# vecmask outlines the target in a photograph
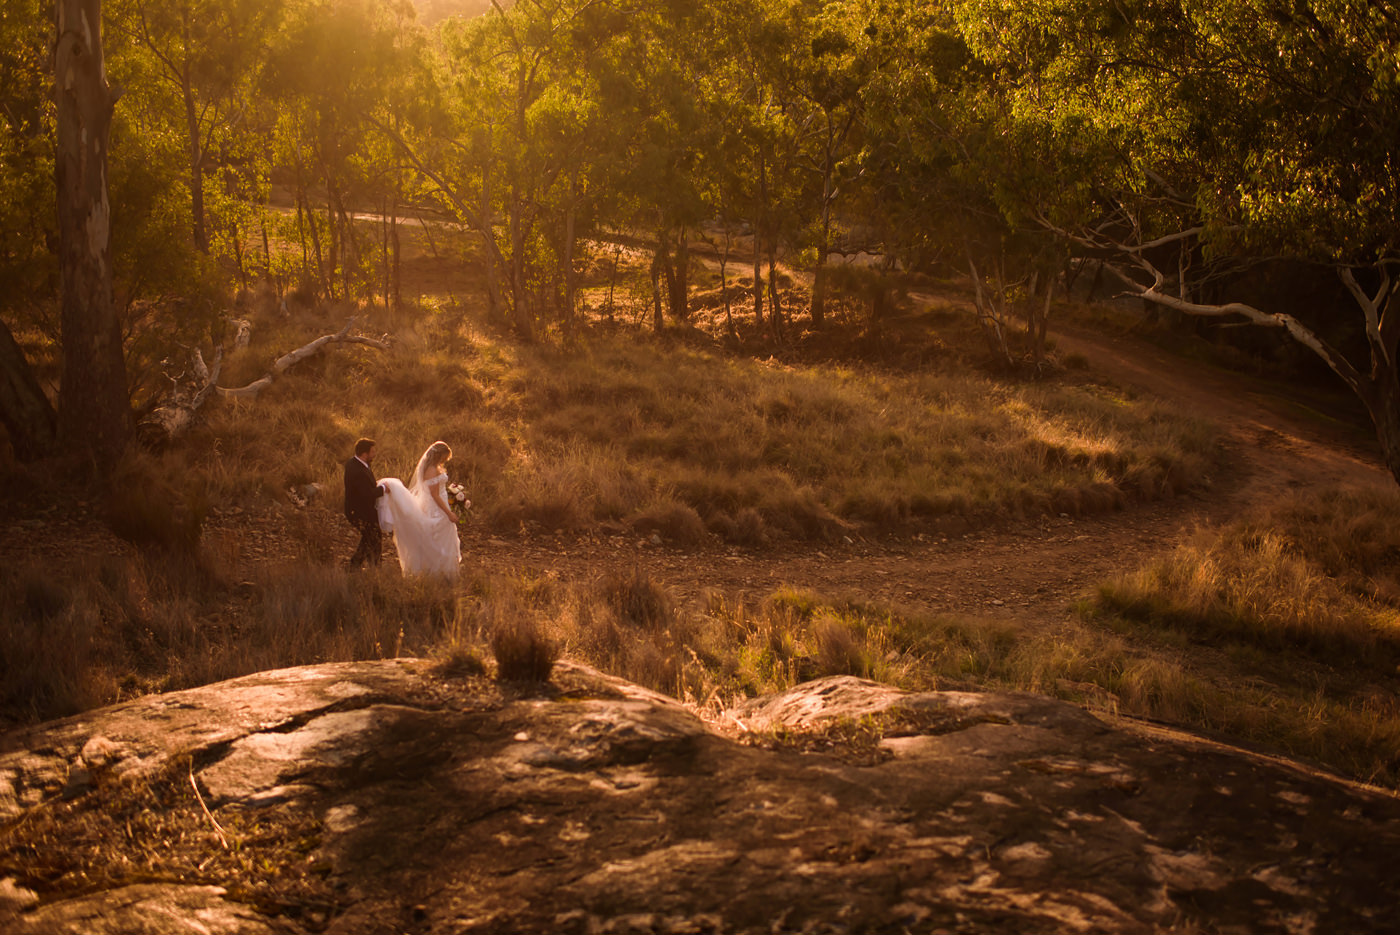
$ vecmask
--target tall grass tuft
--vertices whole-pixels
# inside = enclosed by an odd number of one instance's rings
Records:
[[[674,621],[675,613],[674,600],[664,587],[656,583],[638,568],[634,567],[629,574],[608,574],[599,584],[597,590],[604,603],[619,621],[648,630],[663,630]]]
[[[1301,651],[1325,659],[1385,668],[1400,659],[1400,595],[1394,586],[1396,571],[1377,556],[1400,553],[1400,534],[1389,522],[1400,521],[1400,498],[1376,493],[1320,492],[1306,497],[1293,497],[1216,533],[1206,533],[1144,569],[1118,577],[1101,587],[1094,606],[1098,613],[1141,624],[1180,631],[1207,643],[1238,642],[1271,651]]]
[[[159,548],[171,553],[192,554],[198,550],[202,527],[210,505],[197,474],[175,472],[152,457],[137,453],[128,455],[115,470],[110,480],[110,490],[105,501],[108,525],[118,536],[139,546]]]
[[[1396,567],[1383,556],[1400,554],[1400,496],[1390,491],[1318,490],[1288,497],[1223,529],[1199,534],[1195,540],[1145,568],[1105,583],[1084,609],[1087,620],[1107,625],[1155,661],[1137,666],[1107,682],[1125,709],[1198,726],[1326,764],[1353,777],[1394,786],[1400,782],[1400,705],[1391,684],[1400,661],[1400,593],[1395,586]]]
[[[547,637],[533,619],[526,615],[511,623],[497,626],[491,636],[490,644],[496,663],[496,678],[508,682],[548,683],[559,654],[559,646]]]

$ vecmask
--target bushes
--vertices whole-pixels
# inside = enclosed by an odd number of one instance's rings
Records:
[[[138,453],[129,455],[110,477],[110,491],[106,498],[107,521],[112,531],[122,538],[139,546],[159,548],[172,553],[191,554],[197,552],[203,523],[208,510],[207,498],[197,475],[166,469],[158,462]]]
[[[490,644],[497,666],[496,676],[500,681],[540,683],[548,682],[559,653],[558,646],[547,638],[530,618],[522,618],[511,625],[499,626],[491,636]]]

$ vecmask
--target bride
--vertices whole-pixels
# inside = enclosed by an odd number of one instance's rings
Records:
[[[386,478],[381,481],[385,493],[378,501],[378,518],[382,529],[393,534],[403,575],[439,574],[451,577],[457,574],[461,554],[456,519],[448,502],[446,464],[452,456],[450,447],[444,441],[436,441],[422,455],[407,486],[397,478]]]

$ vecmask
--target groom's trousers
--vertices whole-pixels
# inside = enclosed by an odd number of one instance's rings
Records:
[[[354,524],[359,529],[361,536],[357,548],[350,560],[350,568],[355,569],[360,568],[367,561],[372,565],[380,565],[382,558],[382,534],[377,521],[359,521]]]

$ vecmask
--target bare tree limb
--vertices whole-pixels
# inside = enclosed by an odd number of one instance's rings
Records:
[[[1382,314],[1389,302],[1392,284],[1388,269],[1381,265],[1382,281],[1374,297],[1367,295],[1350,268],[1343,267],[1337,271],[1340,278],[1362,311],[1365,319],[1367,338],[1373,352],[1388,366],[1393,364],[1394,350],[1392,342],[1387,342],[1382,331]]]
[[[266,374],[243,387],[227,388],[217,385],[222,365],[223,348],[217,348],[212,367],[206,365],[201,351],[196,348],[191,351],[192,379],[184,381],[179,377],[173,379],[174,386],[168,399],[141,420],[138,431],[143,442],[156,448],[182,436],[191,426],[198,411],[212,393],[224,398],[255,398],[279,376],[296,364],[334,344],[356,344],[382,349],[390,348],[389,341],[349,334],[356,320],[352,318],[340,332],[320,337],[278,358]]]
[[[1342,354],[1295,317],[1286,314],[1265,312],[1245,303],[1236,302],[1213,305],[1189,301],[1162,291],[1160,280],[1151,286],[1143,286],[1109,263],[1105,268],[1127,286],[1129,292],[1145,300],[1195,316],[1204,317],[1222,317],[1239,316],[1245,318],[1250,325],[1284,328],[1294,340],[1310,349],[1319,357],[1359,395],[1363,394],[1364,378]]]

